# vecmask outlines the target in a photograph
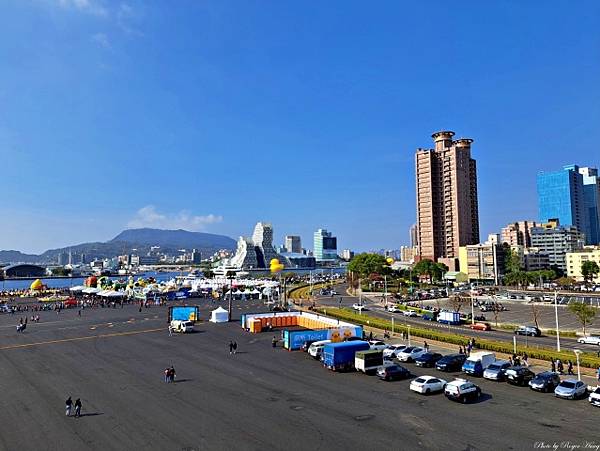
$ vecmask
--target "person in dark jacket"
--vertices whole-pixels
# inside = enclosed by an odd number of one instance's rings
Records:
[[[74,407],[75,405],[75,417],[79,417],[81,416],[81,412],[82,404],[79,398],[75,401]]]
[[[71,415],[72,401],[71,397],[69,396],[65,403],[66,411],[66,416],[70,416]]]

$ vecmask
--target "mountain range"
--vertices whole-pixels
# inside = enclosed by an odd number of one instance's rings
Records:
[[[79,244],[62,248],[48,250],[39,255],[22,253],[15,250],[0,250],[0,262],[7,263],[37,263],[44,264],[57,262],[59,253],[70,252],[78,254],[85,254],[87,260],[96,259],[111,258],[118,255],[131,254],[146,255],[152,246],[160,246],[160,252],[173,255],[178,254],[180,249],[185,249],[189,251],[196,249],[202,253],[203,257],[222,249],[232,250],[236,249],[236,241],[227,236],[200,232],[193,232],[182,230],[166,230],[146,228],[124,230],[112,239],[106,242],[93,242]]]

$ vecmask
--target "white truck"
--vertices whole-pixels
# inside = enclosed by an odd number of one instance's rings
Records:
[[[393,364],[394,363],[383,358],[383,350],[371,349],[372,350],[358,351],[355,354],[354,366],[357,371],[361,371],[367,374],[375,374],[379,368]]]
[[[462,367],[462,371],[468,374],[470,374],[478,377],[482,377],[485,370],[488,366],[496,361],[495,354],[492,352],[483,351],[479,352],[471,353],[464,363]]]

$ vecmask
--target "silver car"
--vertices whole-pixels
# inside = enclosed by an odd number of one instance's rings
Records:
[[[483,378],[491,380],[501,381],[505,379],[505,370],[511,366],[510,362],[506,360],[498,360],[488,366],[483,373]]]
[[[585,396],[587,392],[587,388],[586,384],[580,381],[573,379],[569,379],[561,382],[554,390],[555,396],[565,399],[576,399],[581,398]]]

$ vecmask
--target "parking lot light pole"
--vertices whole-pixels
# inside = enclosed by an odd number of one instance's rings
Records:
[[[412,326],[409,324],[407,324],[407,329],[408,333],[407,331],[408,339],[408,346],[411,346],[410,328]]]
[[[554,296],[555,312],[556,332],[556,342],[557,352],[560,352],[561,348],[560,347],[560,339],[559,328],[558,311],[557,294],[558,290],[555,290]]]
[[[473,297],[471,293],[469,293],[469,295],[471,302],[471,321],[473,325],[474,323],[474,302]]]
[[[578,380],[581,381],[580,366],[580,355],[582,351],[578,349],[575,349],[574,352],[576,355],[577,370]]]

